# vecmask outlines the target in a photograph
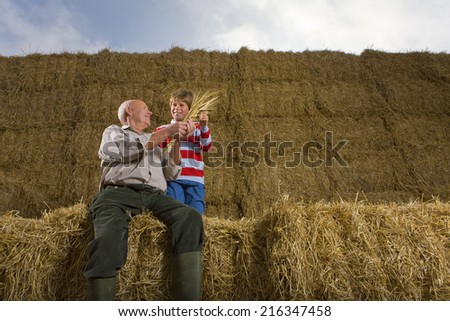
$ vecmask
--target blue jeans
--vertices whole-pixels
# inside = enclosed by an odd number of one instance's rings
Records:
[[[176,180],[174,181],[169,181],[167,188],[167,195],[181,202],[194,208],[203,216],[205,209],[205,201],[204,203],[205,195],[205,189],[204,184],[188,180]]]

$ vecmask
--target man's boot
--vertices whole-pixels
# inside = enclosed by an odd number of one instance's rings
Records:
[[[174,256],[172,267],[172,277],[173,299],[179,301],[200,301],[202,298],[202,252],[187,252],[189,253],[184,253]]]
[[[116,293],[116,277],[112,277],[108,278],[88,278],[88,301],[114,301]]]

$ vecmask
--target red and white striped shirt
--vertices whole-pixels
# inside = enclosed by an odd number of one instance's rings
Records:
[[[212,140],[208,126],[200,127],[200,123],[196,123],[196,127],[192,135],[191,135],[184,140],[180,142],[181,165],[182,167],[181,175],[177,178],[180,180],[189,180],[204,184],[204,165],[202,152],[208,152],[212,147]],[[160,148],[165,148],[171,140],[170,138],[160,144]],[[168,124],[159,127],[154,130],[155,132],[168,126]]]

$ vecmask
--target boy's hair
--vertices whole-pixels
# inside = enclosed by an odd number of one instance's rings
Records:
[[[177,101],[186,103],[186,104],[190,110],[194,96],[192,91],[182,88],[173,92],[170,97],[170,102],[169,100],[170,106],[173,102]]]

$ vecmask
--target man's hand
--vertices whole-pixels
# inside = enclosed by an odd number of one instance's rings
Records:
[[[167,127],[169,127],[173,125],[179,125],[177,126],[179,127],[175,126],[174,127],[169,129],[171,133],[174,132],[174,133],[170,135],[175,139],[186,139],[186,138],[194,133],[196,127],[195,123],[191,120],[189,120],[185,122],[177,122],[172,124]]]
[[[208,117],[208,112],[206,111],[202,111],[200,114],[199,118],[200,122],[200,126],[202,127],[207,126],[209,118]]]
[[[169,136],[173,137],[174,138],[184,137],[188,134],[189,130],[189,127],[188,122],[175,122],[166,127],[168,131]]]
[[[190,127],[187,122],[177,122],[171,124],[160,130],[153,133],[146,147],[148,150],[152,150],[162,142],[171,137],[175,139],[179,139],[181,137],[185,137],[189,133]]]

